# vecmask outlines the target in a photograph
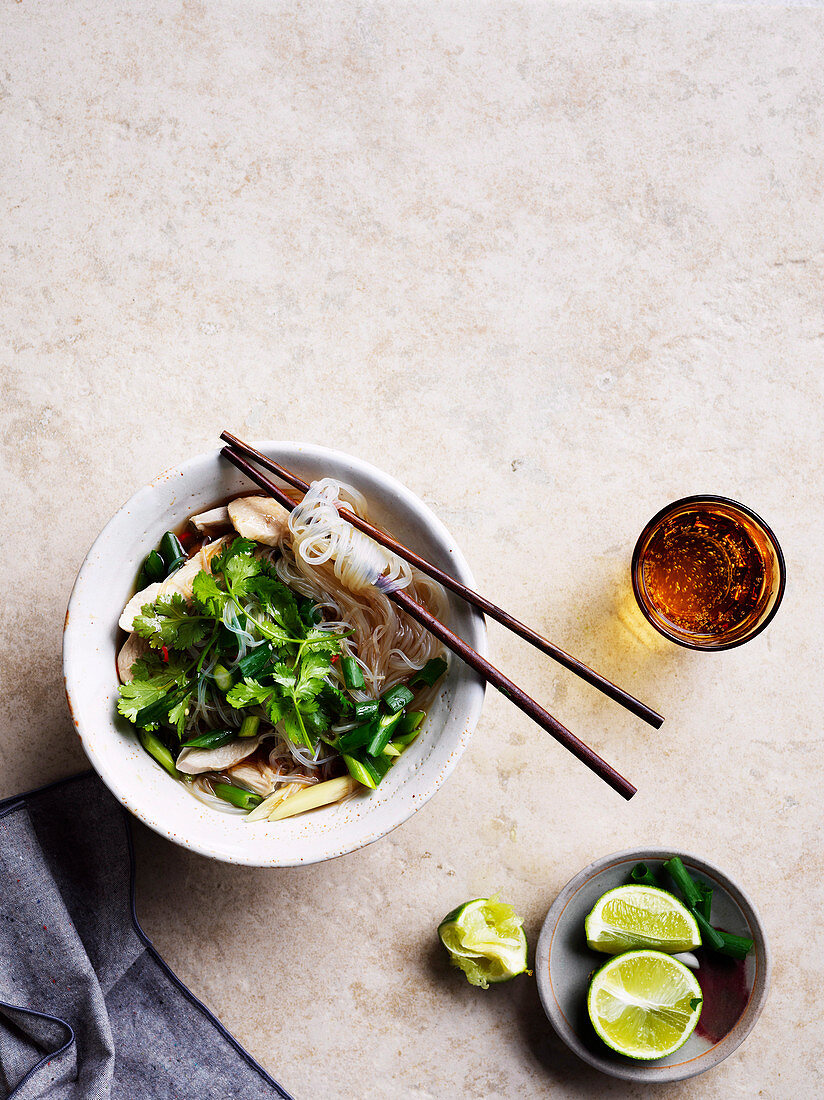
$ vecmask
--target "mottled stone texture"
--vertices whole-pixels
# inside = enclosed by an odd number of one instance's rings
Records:
[[[627,806],[499,697],[490,698],[473,742],[452,780],[413,820],[376,845],[327,865],[269,873],[209,863],[138,829],[141,913],[165,956],[226,1023],[299,1098],[641,1097],[641,1093],[583,1068],[548,1031],[531,980],[480,993],[447,968],[434,945],[436,920],[459,900],[499,889],[523,914],[532,940],[558,887],[598,853],[666,839],[715,860],[744,881],[763,912],[775,954],[774,988],[757,1031],[712,1075],[664,1091],[676,1098],[808,1098],[823,1094],[821,888],[821,457],[824,237],[824,11],[819,7],[620,4],[157,2],[22,2],[3,5],[0,98],[4,542],[1,795],[43,782],[84,765],[61,698],[60,628],[72,580],[91,540],[118,504],[163,467],[213,446],[223,425],[249,437],[321,440],[380,464],[426,498],[464,546],[482,589],[660,709],[668,720],[657,734],[497,628],[490,635],[497,661],[640,786]],[[639,528],[665,501],[700,490],[742,498],[772,522],[788,554],[789,592],[772,629],[739,651],[701,656],[657,640],[632,608],[627,560]]]

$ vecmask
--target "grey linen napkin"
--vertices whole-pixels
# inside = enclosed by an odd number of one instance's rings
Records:
[[[0,1096],[5,1100],[207,1100],[290,1098],[286,1092],[263,1070],[167,967],[139,926],[134,911],[134,860],[127,814],[93,773],[85,773],[32,793],[0,802]]]

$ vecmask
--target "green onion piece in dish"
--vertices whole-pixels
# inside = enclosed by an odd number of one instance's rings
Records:
[[[439,657],[430,659],[421,670],[416,673],[412,678],[410,682],[413,687],[425,684],[431,687],[446,671],[448,666],[446,660]]]
[[[143,729],[138,729],[137,733],[141,744],[147,753],[151,756],[175,779],[181,779],[180,774],[176,768],[173,756],[167,747],[150,731]]]
[[[392,742],[396,747],[402,750],[409,746],[419,735],[420,731],[418,728],[409,732],[393,737]],[[401,728],[402,724],[397,728]]]
[[[716,949],[718,953],[729,956],[736,959],[744,959],[748,953],[752,950],[754,945],[752,939],[735,935],[719,930],[715,930],[718,936],[720,936],[723,942],[722,946]]]
[[[180,541],[173,532],[167,531],[162,537],[160,545],[160,553],[164,562],[167,576],[174,572],[185,563],[187,555]]]
[[[390,742],[383,751],[383,755],[386,756],[395,758],[400,756],[403,750],[394,743]]]
[[[424,711],[406,711],[398,727],[400,734],[408,734],[418,731],[426,716]]]
[[[344,679],[347,688],[352,689],[362,689],[365,685],[363,674],[361,669],[356,659],[352,657],[342,657],[341,663]]]
[[[233,685],[233,677],[230,671],[223,665],[218,663],[214,667],[212,673],[213,678],[216,685],[221,691],[225,693],[229,691]]]
[[[270,644],[264,643],[251,650],[247,655],[238,662],[237,669],[241,676],[245,678],[257,678],[263,671],[273,658],[274,654]]]
[[[343,760],[351,776],[359,783],[371,789],[375,789],[377,785],[376,779],[371,770],[366,767],[361,761],[350,755],[343,754]]]
[[[709,947],[715,951],[720,951],[724,945],[724,941],[720,933],[712,927],[700,911],[696,908],[691,906],[690,911],[698,924],[701,934],[702,942],[702,946]]]
[[[393,714],[403,710],[413,700],[413,692],[404,685],[397,685],[389,690],[381,697],[381,702],[387,711]]]
[[[695,880],[695,883],[701,894],[701,901],[698,907],[699,910],[708,922],[711,918],[711,912],[713,888],[702,880]]]
[[[639,862],[630,870],[630,879],[632,882],[650,886],[658,886],[659,884],[650,868],[644,862]]]
[[[234,729],[215,729],[209,730],[182,744],[182,748],[212,749],[221,747],[236,739],[238,735],[238,731]]]
[[[260,718],[256,716],[250,715],[243,720],[237,735],[242,738],[252,737],[256,735],[260,722]]]
[[[392,738],[395,731],[402,717],[402,711],[397,714],[382,717],[379,721],[374,735],[367,748],[367,752],[370,756],[377,757],[381,755],[386,746]]]
[[[222,799],[241,809],[252,810],[262,802],[262,797],[249,791],[224,783],[213,783],[213,789],[215,794]]]
[[[373,770],[379,783],[391,767],[394,761],[392,757],[386,756],[382,751],[377,757],[369,756],[364,757],[365,764]]]
[[[141,580],[145,578],[146,584],[151,583],[159,582],[165,579],[167,574],[165,563],[162,557],[156,550],[152,550],[146,558],[141,569]],[[145,586],[139,579],[138,584],[139,588]]]
[[[377,700],[365,700],[367,701],[357,702],[354,706],[354,712],[355,718],[359,721],[370,721],[378,716],[379,705]]]
[[[343,754],[349,754],[361,748],[370,743],[374,736],[377,728],[377,723],[368,723],[357,727],[341,735],[337,742],[337,749]]]
[[[675,856],[664,863],[664,869],[668,872],[685,899],[688,908],[700,908],[702,899],[702,894],[696,883],[687,871],[683,863],[679,857]]]

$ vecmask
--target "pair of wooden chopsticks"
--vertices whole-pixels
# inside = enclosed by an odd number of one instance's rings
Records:
[[[445,645],[570,751],[621,795],[629,800],[636,792],[636,788],[493,665],[458,637],[421,605],[401,589],[385,594],[396,604],[419,622]],[[391,536],[341,505],[338,512],[351,524],[477,608],[503,624],[657,729],[663,723],[662,716],[563,651],[492,603],[401,544]],[[221,454],[288,510],[295,509],[295,502],[279,487],[252,465],[250,459],[304,493],[310,488],[307,482],[225,430],[220,437],[227,444]]]

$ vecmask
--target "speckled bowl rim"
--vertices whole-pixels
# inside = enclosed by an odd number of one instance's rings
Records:
[[[578,1057],[601,1072],[620,1079],[653,1084],[680,1081],[702,1074],[718,1065],[737,1049],[753,1029],[767,999],[771,973],[771,957],[763,926],[754,904],[742,889],[719,868],[701,857],[671,847],[630,849],[602,857],[592,862],[568,882],[551,905],[541,931],[536,949],[535,972],[540,998],[546,1014],[557,1034]],[[749,1001],[739,1020],[725,1037],[701,1054],[681,1063],[668,1065],[630,1064],[595,1054],[581,1042],[577,1033],[567,1020],[553,990],[549,963],[553,937],[569,902],[594,876],[614,865],[630,861],[665,860],[678,855],[683,862],[720,884],[743,913],[752,932],[756,957],[756,970]]]
[[[141,797],[140,786],[119,783],[111,765],[113,749],[111,736],[118,728],[113,716],[103,731],[87,718],[83,686],[92,648],[88,635],[89,585],[84,579],[107,549],[113,530],[128,523],[128,516],[150,503],[160,488],[180,480],[181,494],[187,483],[220,458],[217,449],[165,470],[127,500],[108,522],[91,547],[79,571],[69,600],[63,637],[64,686],[73,722],[89,761],[111,792],[127,809],[157,833],[186,848],[226,862],[267,867],[297,866],[314,863],[355,851],[379,839],[410,818],[442,786],[456,766],[480,717],[485,691],[485,681],[455,658],[450,662],[451,702],[444,722],[451,728],[448,758],[438,761],[436,752],[428,752],[418,769],[399,780],[394,808],[368,828],[369,808],[353,817],[362,825],[355,841],[336,843],[334,827],[329,827],[322,843],[314,836],[312,821],[322,820],[325,809],[295,819],[314,840],[304,851],[283,855],[275,835],[266,857],[252,855],[242,848],[243,822],[238,820],[238,846],[205,844],[197,835],[197,809],[207,808],[187,792],[181,792],[192,806],[191,823],[182,827],[158,806]],[[390,475],[367,462],[338,450],[309,443],[270,440],[254,442],[259,451],[270,453],[286,465],[314,465],[318,471],[343,468],[357,487],[364,478],[395,504],[407,523],[420,524],[422,532],[448,556],[448,567],[462,583],[474,589],[475,583],[467,562],[446,527],[416,495]],[[482,655],[487,655],[487,639],[484,618],[468,605],[460,605],[464,621],[463,637]],[[169,780],[132,738],[132,748],[141,767],[154,769],[164,780]],[[105,630],[110,632],[123,607],[111,606],[112,621],[101,624],[100,641],[105,644]],[[140,553],[146,554],[154,543],[145,542]],[[433,742],[444,731],[430,730]],[[434,757],[438,770],[426,767]],[[229,467],[231,477],[243,478]]]

